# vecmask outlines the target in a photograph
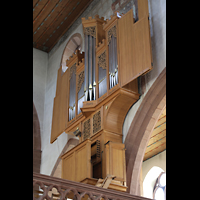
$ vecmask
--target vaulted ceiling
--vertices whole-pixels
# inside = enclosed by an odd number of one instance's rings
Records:
[[[88,6],[93,0],[33,0],[33,47],[40,50],[44,51],[48,53],[54,46],[58,41],[70,27],[74,22],[82,13]]]

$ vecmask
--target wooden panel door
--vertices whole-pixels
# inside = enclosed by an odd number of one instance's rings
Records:
[[[75,152],[73,152],[70,154],[62,160],[62,178],[65,179],[75,181]]]
[[[125,145],[122,143],[109,142],[106,146],[106,177],[108,174],[116,176],[115,180],[124,181],[126,181],[126,173],[125,156]]]
[[[91,161],[90,163],[91,155],[91,141],[89,140],[85,143],[86,144],[80,147],[80,148],[76,150],[75,155],[75,166],[76,176],[75,181],[80,182],[86,178],[91,178],[91,172],[92,174],[91,167]]]
[[[148,71],[152,69],[151,62],[151,54],[150,35],[149,28],[148,15],[147,15],[135,23],[134,22],[132,8],[131,10],[121,17],[118,21],[118,30],[119,38],[118,36],[119,58],[119,62],[120,72],[119,76],[120,78],[121,86],[124,86],[130,82],[134,80],[139,76]]]

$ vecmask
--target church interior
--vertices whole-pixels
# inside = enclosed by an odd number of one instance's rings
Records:
[[[125,199],[143,200],[147,199],[166,200],[166,0],[161,0],[33,0],[33,200],[53,199],[80,200],[97,199],[101,200],[118,199]]]

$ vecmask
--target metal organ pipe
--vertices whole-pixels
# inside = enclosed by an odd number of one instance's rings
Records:
[[[76,92],[76,73],[75,75],[76,69],[76,62],[75,65],[70,68],[70,84],[69,99],[69,121],[73,119],[75,116],[75,106],[76,94],[75,96]]]
[[[95,62],[96,56],[95,48],[96,44],[96,38],[91,35],[89,35],[85,33],[85,85],[84,89],[85,97],[85,101],[91,101],[96,99],[95,90],[96,86],[95,77],[95,66],[96,60]]]
[[[116,85],[117,83],[118,85],[118,72],[117,55],[117,38],[112,35],[110,40],[109,47],[109,81],[110,89]]]
[[[96,93],[95,95],[96,90],[95,92],[96,87],[96,83],[95,78],[96,74],[95,76],[96,69],[95,71],[96,65],[95,64],[96,62],[95,61],[96,57],[95,52],[96,48],[95,50],[96,42],[96,40],[93,36],[92,39],[92,68],[93,74],[92,72],[93,86],[93,100],[96,100]]]
[[[87,101],[88,97],[88,91],[89,87],[88,82],[88,36],[89,35],[85,34],[85,60],[84,58],[85,62],[85,69],[84,67],[85,75],[85,82],[84,80],[85,84],[84,89],[85,97],[85,101]]]

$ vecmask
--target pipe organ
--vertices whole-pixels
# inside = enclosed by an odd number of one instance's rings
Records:
[[[103,181],[109,175],[115,176],[108,188],[122,191],[126,191],[126,172],[125,147],[122,141],[122,129],[124,120],[127,113],[130,108],[139,98],[137,77],[149,72],[152,68],[151,44],[148,17],[148,1],[144,0],[138,0],[138,10],[139,20],[135,22],[132,9],[121,16],[116,11],[109,21],[96,15],[95,18],[89,17],[88,19],[82,18],[85,47],[85,52],[76,51],[66,62],[68,69],[62,74],[62,65],[58,71],[56,94],[54,100],[54,105],[52,122],[51,143],[55,141],[60,134],[64,132],[79,137],[79,144],[61,156],[62,160],[62,178],[94,185],[99,181]]]

